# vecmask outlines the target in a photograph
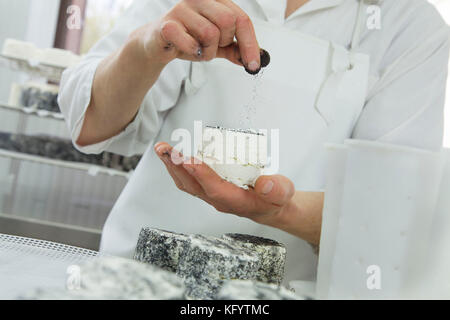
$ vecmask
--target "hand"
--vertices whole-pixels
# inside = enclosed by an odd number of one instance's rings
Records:
[[[192,61],[207,61],[217,58],[225,58],[236,64],[243,66],[252,71],[260,69],[260,49],[256,39],[254,28],[250,19],[246,13],[230,0],[182,0],[159,21],[145,26],[136,32],[142,36],[145,50],[151,58],[159,57],[161,62],[167,63],[176,58]],[[233,41],[236,36],[237,42]]]
[[[291,202],[295,192],[294,184],[285,177],[277,175],[271,176],[263,176],[258,179],[254,188],[247,190],[240,188],[233,184],[222,179],[210,168],[206,164],[194,159],[185,160],[182,155],[166,143],[158,143],[155,147],[155,151],[158,156],[164,163],[169,173],[173,179],[177,187],[181,190],[199,198],[213,206],[220,212],[233,214],[242,217],[248,218],[258,223],[282,229],[286,229],[286,227],[291,225],[292,219],[292,209],[296,206]]]

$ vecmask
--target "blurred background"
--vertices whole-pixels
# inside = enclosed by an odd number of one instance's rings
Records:
[[[110,154],[87,156],[78,153],[71,145],[67,128],[59,112],[56,100],[61,69],[49,66],[34,68],[32,64],[2,56],[0,60],[0,233],[22,236],[58,242],[96,250],[99,245],[101,230],[114,203],[127,182],[129,175],[139,162],[139,157],[125,158]],[[57,48],[66,49],[80,55],[85,53],[104,35],[113,27],[116,20],[130,5],[133,0],[18,0],[12,1],[0,0],[0,47],[10,38],[33,43],[38,48]],[[73,28],[69,29],[67,23],[72,17]],[[79,17],[81,25],[75,25]]]
[[[125,158],[108,153],[96,156],[88,156],[78,153],[71,145],[68,131],[57,106],[56,99],[61,67],[49,65],[36,65],[30,62],[0,55],[0,233],[43,239],[97,250],[99,244],[101,231],[110,210],[141,157]],[[110,30],[119,16],[129,7],[133,0],[0,0],[0,48],[8,38],[30,42],[39,48],[62,48],[81,55],[89,51],[93,44]],[[450,0],[430,0],[450,24]],[[446,119],[445,146],[450,148],[450,108],[447,104]],[[67,28],[67,20],[73,18],[73,28]],[[77,17],[81,23],[77,27]]]

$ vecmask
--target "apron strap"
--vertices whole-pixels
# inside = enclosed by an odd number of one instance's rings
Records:
[[[359,48],[361,34],[364,27],[366,4],[374,4],[379,3],[379,0],[358,0],[358,10],[349,51],[330,42],[330,62],[331,72],[325,80],[320,89],[316,100],[315,107],[316,110],[328,126],[330,125],[334,117],[334,113],[336,112],[336,104],[337,92],[345,74],[353,69],[353,56]]]
[[[316,110],[325,122],[328,127],[331,123],[336,111],[336,102],[337,92],[344,76],[348,71],[352,69],[351,54],[348,50],[341,46],[340,47],[332,43],[330,45],[330,73],[326,78],[321,87],[317,96],[315,107]]]
[[[366,1],[364,0],[359,0],[358,7],[358,12],[354,27],[350,49],[354,53],[359,47],[362,29],[364,13],[363,10],[365,6],[362,4]]]
[[[185,79],[184,88],[185,92],[188,96],[195,95],[198,91],[205,83],[207,81],[204,63],[202,62],[191,62],[191,64],[190,75]]]

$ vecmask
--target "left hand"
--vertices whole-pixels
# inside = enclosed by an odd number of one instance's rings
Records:
[[[211,205],[220,212],[233,214],[242,217],[248,218],[258,223],[282,229],[287,224],[291,221],[290,213],[293,205],[292,200],[295,194],[294,184],[287,178],[279,175],[267,176],[261,176],[257,181],[254,188],[246,190],[224,180],[219,176],[208,166],[198,160],[194,161],[185,161],[180,153],[172,148],[168,143],[158,143],[155,147],[155,151],[158,156],[163,162],[176,185],[179,189],[203,200]]]

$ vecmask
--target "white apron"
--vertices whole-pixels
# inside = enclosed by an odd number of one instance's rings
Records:
[[[355,52],[361,23],[357,23],[352,50],[281,26],[275,26],[266,21],[254,20],[255,27],[260,46],[268,51],[272,58],[271,63],[257,80],[242,68],[220,58],[209,62],[192,63],[191,73],[177,104],[168,114],[161,131],[155,141],[165,141],[174,145],[178,142],[171,141],[171,134],[175,129],[184,128],[194,133],[194,121],[202,121],[204,125],[209,125],[236,128],[242,123],[247,104],[254,105],[254,111],[249,111],[251,127],[259,129],[279,129],[280,149],[280,165],[279,174],[285,175],[294,182],[297,190],[308,191],[324,191],[325,142],[341,142],[350,137],[365,101],[369,68],[369,57]],[[309,245],[300,239],[276,229],[256,224],[249,220],[216,212],[214,208],[196,198],[179,191],[150,145],[140,164],[111,212],[104,229],[101,251],[120,256],[132,257],[141,227],[155,227],[177,232],[219,235],[229,232],[245,233],[271,238],[284,243],[287,247],[286,280],[314,280],[317,260]],[[211,92],[215,92],[215,98],[211,101]]]

